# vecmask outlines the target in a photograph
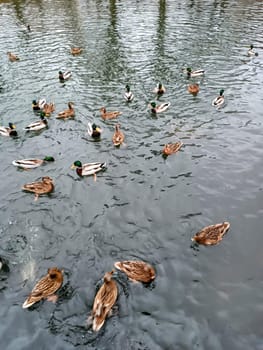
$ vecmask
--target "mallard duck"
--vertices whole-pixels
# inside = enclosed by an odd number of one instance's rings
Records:
[[[40,166],[46,162],[51,162],[56,160],[51,156],[46,156],[45,158],[41,159],[35,159],[33,158],[29,159],[13,160],[12,164],[15,166],[26,169],[32,169]]]
[[[65,119],[74,118],[75,116],[75,112],[74,107],[73,109],[74,103],[72,102],[68,102],[68,109],[58,113],[59,114],[55,117],[58,119]]]
[[[179,151],[183,144],[183,143],[179,141],[175,143],[166,144],[163,149],[162,152],[164,156],[166,156],[170,155]]]
[[[44,112],[46,117],[50,117],[51,113],[55,111],[55,105],[53,102],[49,104],[47,103],[45,103],[43,107],[43,112]]]
[[[24,190],[30,192],[35,193],[35,200],[37,200],[40,194],[46,194],[52,192],[54,189],[53,179],[47,176],[44,177],[42,177],[42,181],[39,181],[26,184],[21,188]]]
[[[98,172],[106,169],[106,162],[102,163],[96,162],[83,164],[78,160],[72,164],[71,169],[76,169],[76,173],[80,176],[87,176],[94,175],[94,179],[96,182],[96,173]]]
[[[123,132],[120,131],[120,126],[118,123],[115,127],[115,131],[113,135],[112,139],[114,146],[120,146],[123,142],[125,137],[123,133]]]
[[[118,288],[116,282],[111,278],[114,271],[108,272],[104,275],[104,282],[103,284],[97,293],[94,300],[92,312],[90,319],[93,320],[92,325],[93,331],[99,331],[103,325],[107,316],[110,312],[116,301],[118,296]]]
[[[69,79],[72,75],[73,74],[69,71],[65,71],[64,73],[61,71],[59,71],[59,78],[60,82],[64,82],[64,81]]]
[[[10,127],[6,127],[0,126],[0,135],[5,136],[17,136],[17,131],[15,130],[16,126],[12,123],[10,121],[9,126]]]
[[[21,59],[16,55],[10,52],[7,52],[8,57],[11,62],[17,61]]]
[[[154,88],[153,92],[157,94],[157,95],[161,95],[166,92],[166,90],[164,86],[160,83],[158,83],[156,88]]]
[[[24,308],[28,308],[37,302],[38,302],[43,299],[47,299],[51,301],[56,301],[57,297],[57,296],[53,294],[60,288],[63,282],[63,271],[58,269],[57,267],[53,267],[48,269],[48,274],[43,277],[39,280],[26,300],[23,304],[22,307]]]
[[[32,103],[32,107],[33,111],[39,111],[43,109],[46,103],[46,100],[44,99],[40,99],[39,101],[33,100]]]
[[[219,93],[219,96],[215,98],[212,102],[212,106],[215,106],[219,108],[220,106],[221,108],[224,103],[224,91],[222,88]]]
[[[255,52],[254,47],[253,45],[250,45],[250,49],[248,51],[248,56],[258,56],[258,54],[259,53]]]
[[[124,97],[127,102],[131,102],[133,100],[134,96],[132,92],[130,91],[130,87],[127,83],[126,87],[126,91],[124,95]]]
[[[93,124],[89,123],[88,124],[88,133],[91,137],[95,139],[99,139],[101,135],[102,130],[94,123]]]
[[[166,111],[170,105],[170,102],[163,103],[157,106],[156,103],[157,102],[151,102],[148,107],[149,107],[152,113],[157,114],[155,113],[160,113]]]
[[[198,94],[199,90],[199,84],[190,84],[188,87],[188,92],[194,95],[194,96]]]
[[[115,111],[107,112],[105,107],[103,107],[100,109],[101,115],[101,117],[105,120],[117,118],[118,116],[122,114],[121,112],[117,111]]]
[[[70,49],[70,50],[72,54],[72,55],[76,55],[80,54],[83,50],[82,48],[74,47]]]
[[[38,131],[48,127],[48,123],[46,119],[45,118],[45,113],[43,112],[41,112],[40,116],[40,120],[38,121],[36,121],[30,124],[26,127],[25,126],[24,130],[29,131]]]
[[[184,71],[186,72],[188,77],[190,78],[191,77],[196,77],[204,75],[205,71],[201,69],[200,70],[192,71],[193,70],[189,67]]]
[[[216,225],[207,226],[197,233],[192,237],[192,241],[194,241],[198,243],[199,244],[210,245],[214,245],[220,242],[222,239],[224,235],[228,230],[230,226],[230,222],[222,222],[224,223],[214,224]]]
[[[127,275],[129,279],[133,281],[137,281],[145,283],[149,283],[155,279],[155,271],[153,267],[149,264],[143,261],[134,261],[130,260],[132,261],[123,261],[115,262],[114,264],[115,268],[119,269]]]

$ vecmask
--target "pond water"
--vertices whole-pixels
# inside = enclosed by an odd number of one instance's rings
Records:
[[[16,1],[0,0],[0,125],[16,124],[18,138],[0,137],[1,179],[0,256],[8,261],[9,271],[0,271],[0,327],[1,349],[68,349],[195,350],[248,350],[263,349],[262,236],[263,213],[262,168],[263,150],[262,127],[263,40],[262,31],[263,12],[262,1],[242,0],[124,1],[74,0]],[[111,271],[115,260],[140,259],[150,262],[156,270],[156,280],[149,287],[129,283],[121,273],[116,277],[119,291],[118,308],[99,333],[93,333],[86,325],[96,292],[106,271]],[[45,301],[25,311],[21,306],[35,284],[52,265],[64,269],[64,282],[56,304]],[[230,230],[218,246],[193,248],[190,239],[200,228],[223,221],[231,222]],[[31,110],[32,100],[43,98],[55,103],[56,111],[48,120],[49,128],[38,134],[25,133],[22,128],[38,118]],[[43,176],[53,177],[56,191],[35,201],[34,195],[20,190],[23,184],[37,180]],[[107,171],[98,174],[96,183],[92,177],[80,178],[70,167],[76,159],[84,162],[107,161]],[[123,112],[118,120],[125,135],[125,144],[115,149],[111,140],[117,120],[103,121],[98,110],[102,107]],[[42,158],[51,154],[56,161],[29,171],[21,171],[12,165],[12,160],[33,157]],[[152,91],[158,82],[163,82],[167,92],[156,103],[171,102],[170,108],[163,113],[152,115],[146,106],[156,98]],[[74,101],[76,118],[67,121],[55,119],[56,113],[65,109],[69,101]],[[183,141],[183,146],[179,152],[164,159],[160,153],[165,143]],[[101,141],[95,143],[87,133],[88,122],[96,122],[103,130]],[[206,70],[203,77],[188,79],[182,70],[187,67]],[[219,110],[210,105],[221,89],[225,90],[225,105]],[[58,70],[72,70],[72,78],[62,85],[58,80]],[[199,82],[200,91],[196,98],[187,92],[188,82]],[[127,82],[136,97],[129,105],[123,96]],[[17,54],[21,59],[16,62],[8,61],[7,50]],[[69,49],[75,46],[84,48],[80,55],[72,56]],[[248,57],[247,52],[252,43],[259,56]]]

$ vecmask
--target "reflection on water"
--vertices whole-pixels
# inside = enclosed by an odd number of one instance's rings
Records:
[[[0,125],[16,124],[18,135],[15,139],[4,137],[0,139],[0,161],[2,166],[1,197],[0,256],[8,262],[9,271],[0,271],[1,325],[1,344],[3,349],[37,349],[41,343],[45,349],[143,349],[210,349],[253,350],[262,348],[261,313],[261,255],[262,149],[261,111],[262,103],[262,1],[184,1],[179,3],[165,0],[133,2],[107,1],[6,1],[0,1],[0,41],[1,54],[0,95]],[[119,290],[118,309],[98,335],[87,329],[86,322],[104,273],[111,270],[115,261],[124,259],[142,259],[154,264],[158,277],[150,287],[130,283],[120,274],[116,277]],[[50,266],[64,268],[64,281],[57,304],[42,302],[26,312],[21,305],[37,280],[44,275]],[[190,238],[203,227],[224,220],[231,222],[231,228],[220,244],[216,247],[192,249]],[[49,128],[38,134],[30,135],[23,131],[24,127],[36,119],[30,103],[43,97],[56,103],[56,111],[49,119]],[[22,185],[36,180],[47,175],[54,179],[55,191],[49,196],[42,196],[36,203],[31,195],[21,191]],[[70,166],[76,159],[85,162],[107,162],[107,171],[98,174],[96,183],[92,178],[79,178]],[[117,120],[103,121],[98,110],[102,107],[123,112],[118,120],[125,135],[125,145],[114,149],[111,140]],[[33,157],[42,158],[50,154],[57,160],[31,171],[22,171],[12,166],[12,160]],[[171,102],[170,109],[153,117],[146,107],[155,97],[152,91],[159,81],[168,89],[157,103]],[[58,120],[54,117],[70,101],[75,102],[76,120]],[[164,144],[181,140],[185,144],[179,152],[165,159],[160,155]],[[93,142],[87,132],[88,122],[96,122],[103,130],[100,142]],[[217,111],[211,104],[220,89],[225,89],[225,107]],[[183,72],[186,67],[206,70],[204,77],[187,79]],[[58,82],[58,70],[72,70],[72,77],[64,85]],[[128,82],[136,98],[128,104],[122,96]],[[187,92],[188,83],[200,83],[200,93],[195,97]],[[8,62],[6,51],[15,52],[22,59],[17,62]],[[251,58],[246,55],[251,43],[256,47],[260,56]],[[79,56],[71,56],[70,47],[84,47]],[[13,338],[13,328],[18,331]]]

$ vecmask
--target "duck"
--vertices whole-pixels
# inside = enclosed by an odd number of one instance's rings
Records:
[[[125,273],[131,281],[136,282],[150,283],[154,280],[156,276],[154,268],[148,263],[138,260],[132,261],[134,260],[128,260],[126,261],[119,261],[114,263],[115,268]]]
[[[64,82],[64,81],[69,79],[72,75],[73,74],[69,71],[65,71],[64,73],[61,71],[59,71],[59,78],[60,82]]]
[[[134,94],[130,91],[130,87],[127,83],[126,87],[126,91],[124,95],[124,97],[127,102],[131,102],[134,98]]]
[[[199,90],[199,84],[190,84],[188,87],[188,92],[195,96],[198,94]]]
[[[74,47],[70,49],[72,55],[76,55],[80,54],[83,50],[83,49],[78,47]]]
[[[74,118],[75,116],[74,103],[72,102],[68,102],[68,109],[58,113],[59,114],[55,117],[58,119],[65,119]]]
[[[223,237],[230,227],[230,223],[228,222],[224,222],[222,223],[216,224],[205,227],[200,231],[197,233],[192,237],[192,241],[194,241],[199,244],[208,245],[215,245],[221,241]]]
[[[62,286],[63,282],[63,270],[61,270],[56,267],[53,267],[48,269],[47,274],[40,279],[34,287],[30,294],[21,307],[25,309],[30,307],[36,303],[43,299],[46,299],[54,302],[57,300],[57,296],[53,294]]]
[[[161,95],[166,92],[166,90],[164,86],[163,87],[162,83],[158,83],[157,85],[158,86],[154,88],[153,92],[157,94],[157,95]]]
[[[44,194],[46,194],[52,192],[54,189],[53,179],[48,176],[44,176],[43,178],[42,176],[42,181],[39,181],[26,184],[22,186],[22,190],[24,190],[30,192],[35,193],[35,201],[38,199],[39,195]]]
[[[46,156],[46,157],[42,159],[30,158],[29,159],[13,160],[12,163],[13,165],[24,169],[31,169],[36,168],[42,165],[46,162],[52,162],[56,160],[51,156]]]
[[[76,173],[80,176],[87,176],[94,175],[94,181],[96,181],[96,173],[98,172],[106,169],[106,162],[102,163],[97,162],[82,164],[81,161],[77,160],[71,165],[71,169],[76,169]]]
[[[254,51],[254,46],[252,45],[250,45],[250,49],[248,51],[248,56],[258,56],[258,53]]]
[[[104,278],[104,282],[99,290],[96,295],[93,303],[92,314],[89,321],[92,321],[92,328],[95,333],[100,330],[104,324],[107,316],[111,313],[112,308],[116,302],[118,295],[118,290],[117,283],[111,278],[115,270],[105,273]]]
[[[186,68],[185,72],[186,72],[188,77],[190,78],[191,77],[196,77],[204,75],[205,71],[201,69],[200,70],[192,71],[193,70],[189,67],[187,68]]]
[[[223,105],[225,100],[224,99],[224,91],[222,88],[219,93],[219,97],[218,95],[212,102],[212,106],[215,106],[219,108],[223,106],[221,105]]]
[[[115,131],[113,135],[112,139],[114,146],[120,146],[123,142],[125,138],[125,137],[122,131],[120,131],[120,126],[118,123],[115,127]]]
[[[50,117],[51,113],[55,111],[55,105],[52,101],[51,103],[47,104],[49,103],[45,103],[43,107],[43,112],[44,112],[46,117]]]
[[[36,121],[30,124],[26,127],[25,126],[24,130],[29,131],[38,131],[48,127],[48,124],[46,119],[45,118],[45,113],[41,111],[40,118],[40,120],[38,121]]]
[[[156,103],[157,102],[151,102],[148,107],[149,107],[152,113],[157,114],[155,113],[160,113],[165,111],[169,108],[170,104],[170,102],[163,103],[157,106]]]
[[[120,113],[122,112],[116,111],[107,112],[105,107],[102,107],[100,110],[102,119],[107,120],[116,118],[123,113]]]
[[[44,99],[40,99],[39,101],[35,100],[32,101],[32,107],[33,111],[39,111],[43,109],[46,103],[46,100]]]
[[[102,130],[94,123],[93,124],[89,123],[88,124],[88,133],[91,137],[95,139],[99,139],[101,135]]]
[[[162,151],[162,152],[164,154],[162,155],[168,157],[166,156],[170,155],[179,151],[183,144],[183,143],[179,141],[175,143],[170,143],[165,145]]]
[[[17,61],[21,59],[16,55],[10,52],[7,52],[8,57],[11,62]]]
[[[11,122],[9,122],[9,127],[0,126],[0,135],[5,136],[17,136],[17,131],[15,130],[16,126]]]

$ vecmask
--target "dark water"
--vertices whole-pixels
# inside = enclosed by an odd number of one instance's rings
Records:
[[[196,349],[231,350],[263,349],[262,236],[262,179],[262,164],[263,152],[262,125],[263,41],[262,32],[263,10],[262,1],[163,1],[87,1],[81,0],[9,1],[0,1],[0,125],[7,125],[10,120],[16,124],[19,135],[18,139],[0,138],[1,184],[1,236],[0,255],[9,261],[10,272],[0,272],[0,329],[1,349],[71,349],[192,350]],[[108,320],[102,331],[96,334],[86,329],[86,320],[91,309],[95,293],[105,272],[111,270],[115,260],[141,258],[153,264],[157,273],[156,281],[148,288],[129,284],[123,276],[118,278],[119,294],[117,314]],[[58,303],[41,302],[30,310],[23,310],[21,305],[36,282],[51,265],[65,269],[65,279]],[[28,135],[21,129],[36,119],[31,109],[31,100],[43,98],[56,103],[56,113],[66,108],[68,100],[75,102],[76,118],[68,121],[56,120],[54,114],[49,120],[49,128],[38,135]],[[219,246],[192,250],[190,237],[203,227],[224,220],[231,222],[230,231]],[[22,192],[21,186],[44,175],[51,176],[55,182],[55,192],[34,202],[33,195]],[[113,147],[111,139],[116,121],[103,122],[98,111],[102,106],[123,112],[119,120],[126,137],[126,144],[119,149]],[[108,171],[98,174],[97,183],[91,178],[80,179],[69,166],[78,159],[84,162],[107,161]],[[160,98],[161,102],[171,101],[171,108],[154,118],[147,110],[148,101],[155,99],[152,90],[159,80],[166,86],[168,92]],[[13,159],[54,155],[56,162],[30,171],[19,171],[12,164]],[[186,66],[207,71],[203,79],[195,79],[200,85],[200,92],[196,98],[187,93],[188,81],[182,71]],[[160,154],[163,144],[179,140],[185,143],[181,151],[164,160]],[[92,142],[87,133],[87,124],[94,121],[104,129],[101,142]],[[221,88],[225,89],[226,104],[220,111],[210,105]],[[57,79],[59,69],[73,71],[72,78],[63,86]],[[128,105],[123,98],[124,88],[128,82],[135,95],[134,101]],[[254,44],[260,56],[250,59],[246,53],[250,44]],[[69,50],[71,46],[80,46],[85,49],[80,56],[73,57]],[[21,57],[20,62],[8,62],[6,51],[12,51]],[[27,33],[26,26],[29,22],[33,31]]]

